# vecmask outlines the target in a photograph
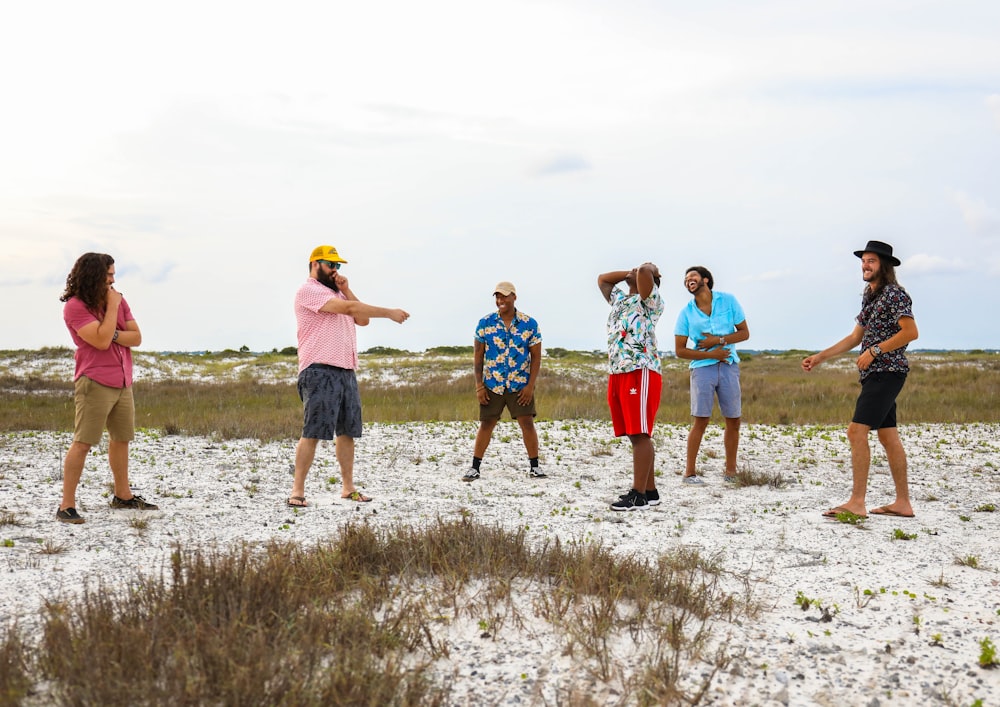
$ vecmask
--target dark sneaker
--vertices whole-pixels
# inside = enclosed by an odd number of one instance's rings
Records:
[[[611,504],[611,509],[615,511],[627,511],[646,510],[650,507],[644,494],[634,489],[630,489],[628,493],[621,496],[619,500]]]
[[[57,510],[56,517],[57,520],[65,523],[76,524],[82,524],[86,521],[79,515],[74,507],[70,507],[62,510]]]
[[[529,477],[534,478],[547,478],[547,476],[540,467],[529,467]]]
[[[655,506],[661,503],[659,494],[657,489],[652,489],[645,492],[646,499],[649,506]]]
[[[476,480],[480,478],[480,471],[474,467],[470,467],[470,469],[461,477],[464,482],[470,482]]]
[[[139,495],[135,495],[131,498],[126,500],[120,498],[115,495],[111,501],[110,506],[115,509],[153,510],[159,510],[158,506],[147,501]]]

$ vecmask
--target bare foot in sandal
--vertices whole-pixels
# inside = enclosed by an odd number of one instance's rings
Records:
[[[288,499],[287,504],[288,506],[298,508],[304,508],[309,506],[304,496],[292,496]]]
[[[368,502],[372,501],[372,498],[366,496],[359,491],[356,490],[346,495],[342,495],[342,500],[351,500],[357,502]]]

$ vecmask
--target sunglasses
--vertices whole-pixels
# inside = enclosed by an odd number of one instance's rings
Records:
[[[340,270],[341,263],[337,262],[333,262],[324,260],[319,260],[318,262],[325,265],[335,271]]]

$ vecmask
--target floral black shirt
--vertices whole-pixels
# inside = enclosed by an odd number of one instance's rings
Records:
[[[897,285],[890,284],[885,286],[877,298],[864,304],[856,319],[857,323],[865,329],[861,344],[862,351],[883,342],[900,331],[899,320],[903,317],[913,318],[911,297],[903,289]],[[906,373],[910,370],[905,353],[906,345],[889,352],[884,352],[865,370],[860,372],[860,380],[864,380],[869,374],[879,372],[889,372]]]

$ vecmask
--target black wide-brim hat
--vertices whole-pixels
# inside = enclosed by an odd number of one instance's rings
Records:
[[[870,240],[864,249],[853,252],[857,257],[861,258],[864,253],[875,253],[885,258],[895,266],[901,266],[901,261],[893,255],[893,247],[886,243],[874,240]]]

